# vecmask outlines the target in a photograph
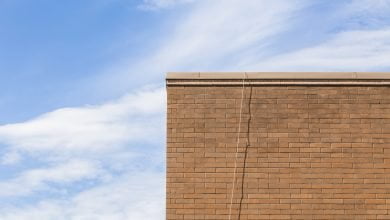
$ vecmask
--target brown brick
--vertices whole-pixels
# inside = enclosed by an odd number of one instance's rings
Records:
[[[228,219],[235,166],[237,171],[236,175],[232,211],[232,219],[237,219],[241,201],[240,219],[390,219],[390,173],[390,100],[390,86],[306,86],[300,85],[266,86],[258,85],[245,88],[244,95],[239,149],[236,160],[236,149],[239,115],[241,100],[241,86],[217,86],[205,84],[201,85],[168,86],[167,127],[167,219]]]

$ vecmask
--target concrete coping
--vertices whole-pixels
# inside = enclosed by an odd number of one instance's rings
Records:
[[[333,79],[347,79],[351,80],[368,79],[390,79],[390,72],[168,72],[165,79],[170,80],[210,80],[249,79],[293,79],[291,80],[298,79],[304,80],[317,79],[322,79],[326,80]]]

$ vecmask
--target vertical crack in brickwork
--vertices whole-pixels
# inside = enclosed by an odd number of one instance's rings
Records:
[[[247,141],[243,152],[244,156],[241,180],[241,196],[239,200],[238,215],[238,220],[242,219],[241,218],[242,205],[244,196],[244,189],[245,175],[246,167],[247,163],[246,162],[248,153],[248,149],[250,145],[250,123],[252,118],[251,109],[252,89],[254,87],[250,86],[248,101],[248,118],[246,131]]]

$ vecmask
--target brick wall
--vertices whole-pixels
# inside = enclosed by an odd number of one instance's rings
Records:
[[[233,181],[235,181],[231,219],[390,219],[390,127],[390,86],[356,85],[246,85],[244,92],[240,138],[237,161],[236,155],[242,87],[239,83],[214,85],[210,83],[187,85],[179,80],[177,84],[167,85],[168,102],[167,123],[167,219],[228,219]],[[234,180],[235,166],[237,172]]]

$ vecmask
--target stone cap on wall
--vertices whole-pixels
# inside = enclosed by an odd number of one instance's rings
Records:
[[[390,79],[390,72],[168,72],[165,79]]]
[[[253,85],[357,85],[390,86],[390,72],[169,72],[166,76],[167,86],[183,85],[192,86],[209,85],[240,85],[244,84]]]

